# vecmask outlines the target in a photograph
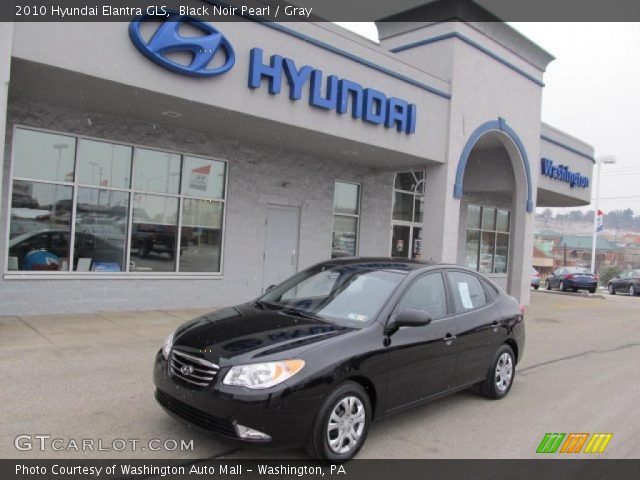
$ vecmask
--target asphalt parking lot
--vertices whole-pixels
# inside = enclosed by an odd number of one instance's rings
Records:
[[[199,311],[175,311],[167,312],[136,312],[62,316],[0,317],[0,367],[2,371],[0,457],[7,458],[268,458],[305,458],[303,450],[281,451],[237,447],[203,435],[168,417],[154,401],[151,377],[152,360],[164,337],[185,320],[197,315]],[[532,291],[532,303],[526,311],[527,340],[524,358],[518,366],[516,380],[509,396],[501,401],[488,401],[469,390],[375,423],[358,458],[534,458],[536,448],[546,432],[610,432],[614,434],[603,458],[640,458],[640,299],[621,295],[598,298],[551,294]],[[140,447],[151,439],[194,439],[192,452],[136,450],[87,452],[40,450],[17,451],[13,441],[19,434],[45,434],[64,439],[100,439],[110,447],[114,439],[137,439]]]

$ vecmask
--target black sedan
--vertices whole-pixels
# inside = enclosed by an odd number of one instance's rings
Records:
[[[481,275],[462,267],[419,263],[403,259],[349,258],[318,264],[293,276],[254,301],[208,314],[185,323],[169,336],[155,358],[154,372],[157,400],[170,414],[212,433],[244,443],[292,447],[305,445],[311,457],[340,461],[351,459],[363,445],[371,422],[407,408],[477,385],[480,392],[490,399],[501,399],[509,393],[524,346],[523,310],[517,301]]]
[[[627,293],[632,296],[640,294],[640,270],[631,270],[622,273],[618,276],[611,279],[608,284],[609,294],[614,295],[617,293]]]
[[[575,292],[579,290],[587,290],[591,293],[595,293],[597,286],[597,277],[586,268],[576,267],[559,267],[545,280],[545,286],[548,291],[556,287],[562,291],[571,290]]]

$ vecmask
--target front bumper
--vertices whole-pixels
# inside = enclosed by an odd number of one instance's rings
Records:
[[[268,445],[286,448],[291,447],[298,447],[305,444],[321,402],[322,398],[310,395],[303,390],[293,390],[285,383],[269,389],[261,390],[250,390],[242,387],[228,386],[221,384],[227,369],[221,370],[210,386],[200,389],[193,388],[171,377],[168,372],[167,362],[159,351],[156,356],[153,375],[157,401],[169,414],[192,426],[211,434],[233,441],[256,445]],[[263,432],[271,437],[270,441],[241,439],[236,432],[236,423]]]

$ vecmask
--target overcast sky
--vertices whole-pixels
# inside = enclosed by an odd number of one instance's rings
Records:
[[[545,87],[543,93],[542,120],[591,144],[595,149],[596,156],[613,155],[617,160],[616,165],[602,165],[602,185],[600,193],[600,208],[606,212],[615,209],[632,208],[636,214],[640,214],[640,23],[559,23],[509,23],[515,28],[556,57],[544,75]],[[341,23],[341,25],[366,37],[377,41],[377,32],[374,23]],[[591,191],[595,197],[595,188]]]

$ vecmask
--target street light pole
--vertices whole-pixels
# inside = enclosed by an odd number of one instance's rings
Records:
[[[596,247],[598,235],[598,227],[597,223],[599,206],[599,196],[601,180],[601,164],[616,164],[616,158],[612,156],[603,156],[596,159],[596,166],[597,170],[596,177],[597,178],[596,189],[594,218],[592,243],[591,264],[591,272],[595,274]]]

